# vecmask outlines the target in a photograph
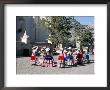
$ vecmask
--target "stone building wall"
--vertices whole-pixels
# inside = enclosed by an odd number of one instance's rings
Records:
[[[22,42],[16,42],[16,56],[30,56],[31,55],[31,51],[32,45],[30,44],[26,44]]]
[[[41,46],[46,46],[50,45],[46,43],[48,43],[48,30],[44,27],[40,25],[39,24],[39,18],[37,15],[34,19],[33,16],[17,16],[16,19],[16,56],[29,56],[31,55],[32,47],[36,45],[38,45],[40,44],[35,42],[40,42],[41,44]],[[29,38],[24,38],[27,37]],[[42,43],[43,42],[45,43]]]

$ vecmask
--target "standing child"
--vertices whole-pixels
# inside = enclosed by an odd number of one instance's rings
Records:
[[[88,63],[90,63],[89,57],[89,53],[87,52],[86,56],[87,62]]]
[[[90,62],[89,59],[89,54],[86,50],[83,55],[83,56],[85,63],[89,63]]]
[[[79,49],[79,53],[77,54],[77,58],[78,64],[84,65],[83,64],[83,54]]]
[[[54,60],[53,57],[49,48],[46,48],[46,53],[47,53],[45,57],[46,63],[47,68],[49,66],[50,68],[50,64],[53,68],[53,64]]]
[[[73,63],[73,59],[72,52],[72,48],[70,46],[68,49],[67,58],[68,62],[67,60],[68,64],[68,65],[72,65]]]
[[[76,66],[77,66],[77,53],[74,49],[73,51],[73,65]]]
[[[63,52],[64,58],[64,68],[67,64],[67,54],[68,52],[66,48]]]
[[[38,49],[38,45],[36,48],[36,46],[32,48],[31,61],[30,61],[32,65],[36,65],[37,60],[38,60],[36,56],[36,53]]]
[[[86,63],[87,61],[86,55],[86,51],[83,51],[83,62]]]
[[[63,49],[62,48],[59,52],[58,61],[58,67],[63,67],[64,61]]]
[[[44,48],[42,49],[41,50],[41,55],[40,53],[41,56],[39,62],[40,60],[40,65],[43,66],[45,66],[45,59],[46,53]]]

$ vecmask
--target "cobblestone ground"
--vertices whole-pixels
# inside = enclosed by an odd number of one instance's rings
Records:
[[[83,66],[78,65],[77,67],[66,68],[52,67],[44,67],[32,65],[30,63],[30,57],[19,57],[21,58],[17,58],[16,61],[17,62],[16,65],[17,63],[16,68],[17,68],[16,71],[17,69],[16,73],[19,74],[94,74],[94,63],[87,64],[83,64],[85,65]],[[93,60],[94,59],[92,55],[90,59]],[[54,59],[57,60],[56,58],[58,57],[54,56]]]

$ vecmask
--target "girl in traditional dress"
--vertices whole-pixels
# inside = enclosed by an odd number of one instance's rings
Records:
[[[50,48],[46,48],[46,56],[45,57],[46,63],[45,63],[47,67],[50,66],[48,67],[52,66],[53,68],[54,64],[54,60],[50,50]]]
[[[42,67],[45,66],[45,60],[46,52],[44,48],[42,49],[41,50],[41,55],[40,53],[41,56],[39,62],[40,60],[40,64]]]
[[[83,65],[83,54],[80,50],[79,53],[77,55],[77,60],[78,62],[76,63]]]
[[[72,65],[73,63],[73,59],[72,52],[72,48],[70,47],[68,48],[67,59],[67,65]]]
[[[67,66],[67,54],[68,52],[66,48],[63,52],[64,58],[64,68],[65,66],[66,64]]]
[[[38,60],[36,56],[36,53],[38,49],[38,45],[36,48],[36,46],[32,48],[31,60],[31,64],[34,65],[36,65],[37,60]]]
[[[58,60],[58,67],[63,67],[64,61],[63,49],[60,49],[58,53],[59,53]]]
[[[86,55],[86,51],[83,51],[83,62],[86,63],[87,61]]]
[[[74,49],[73,51],[73,65],[76,66],[77,66],[77,53]]]
[[[87,63],[90,63],[89,57],[89,53],[87,51],[86,54]]]

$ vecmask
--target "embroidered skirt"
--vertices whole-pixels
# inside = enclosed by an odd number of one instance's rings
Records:
[[[36,56],[31,56],[31,60],[36,60]]]
[[[46,57],[45,55],[45,60],[53,60],[53,57],[51,55],[47,55]]]
[[[64,60],[64,56],[60,56],[59,55],[58,60]]]

